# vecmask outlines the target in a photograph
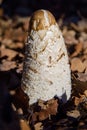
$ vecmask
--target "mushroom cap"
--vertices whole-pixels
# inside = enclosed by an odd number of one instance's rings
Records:
[[[31,31],[32,29],[36,31],[41,30],[47,29],[48,27],[56,23],[56,21],[54,17],[49,11],[43,10],[38,10],[32,14],[30,21],[30,26],[29,30]]]

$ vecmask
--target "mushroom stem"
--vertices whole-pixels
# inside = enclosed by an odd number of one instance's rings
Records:
[[[65,102],[70,98],[71,92],[71,73],[70,68],[67,51],[65,45],[63,37],[61,32],[54,17],[49,11],[43,10],[37,10],[31,17],[29,27],[29,32],[28,41],[25,46],[25,56],[23,72],[22,79],[22,88],[29,97],[30,101],[29,102],[30,105],[34,103],[39,99],[46,100],[44,101],[49,100],[55,96],[59,97],[60,98]]]

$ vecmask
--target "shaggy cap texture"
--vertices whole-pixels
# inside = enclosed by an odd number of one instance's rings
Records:
[[[22,79],[22,87],[25,92],[29,96],[30,100],[29,103],[30,105],[34,103],[39,99],[45,100],[45,101],[50,99],[56,96],[60,98],[65,102],[70,98],[71,92],[71,76],[70,67],[68,59],[67,51],[65,45],[64,40],[54,17],[49,11],[42,10],[38,10],[31,16],[29,30],[28,42],[26,43],[25,54],[24,67]]]

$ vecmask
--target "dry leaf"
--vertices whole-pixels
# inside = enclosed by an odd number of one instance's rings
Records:
[[[48,110],[51,115],[56,115],[57,114],[58,106],[58,100],[56,99],[57,100],[52,99],[48,101]]]
[[[10,49],[3,48],[2,50],[1,48],[1,57],[7,56],[9,58],[7,58],[9,61],[13,59],[13,58],[19,53],[15,51]]]
[[[86,82],[87,80],[87,73],[79,73],[77,74],[78,78],[77,79],[81,81]]]
[[[7,47],[9,47],[14,44],[11,39],[5,38],[1,41],[3,42],[1,43]]]
[[[83,63],[85,68],[87,68],[87,58]]]
[[[73,29],[79,32],[85,31],[87,28],[86,26],[87,22],[85,19],[78,22],[78,25],[77,25],[73,23],[71,23],[71,27],[73,27]]]
[[[52,112],[54,116],[57,112],[58,104],[58,100],[56,99],[51,99],[46,102],[42,101],[44,100],[39,100],[38,102],[38,106],[40,106],[42,110],[48,110],[50,114],[51,113],[52,115]],[[50,108],[50,112],[49,110]]]
[[[23,23],[24,23],[23,28],[24,30],[28,32],[29,22],[30,18],[29,17],[25,19]]]
[[[76,118],[80,117],[80,112],[77,110],[71,110],[73,111],[68,111],[67,114],[67,116],[74,118]]]
[[[24,42],[27,35],[27,33],[23,32],[22,28],[21,27],[19,28],[14,30],[12,36],[12,40],[15,41],[15,40],[20,42]]]
[[[80,95],[79,99],[78,97],[75,97],[75,105],[77,106],[78,110],[84,114],[85,113],[87,113],[87,100],[86,93],[85,91],[84,95]]]
[[[71,60],[71,70],[74,71],[83,72],[85,68],[84,64],[82,62],[79,58],[74,58],[72,59]]]
[[[37,122],[34,126],[34,129],[37,130],[43,130],[43,127],[41,122],[38,123]]]
[[[75,96],[74,102],[75,106],[78,106],[80,102],[80,98],[76,97]]]
[[[87,28],[86,24],[87,26],[87,20],[85,19],[80,21],[79,20],[78,25],[79,31],[83,31],[84,32]]]
[[[87,98],[87,90],[86,91],[85,89],[84,94]]]
[[[20,42],[15,42],[17,43],[12,42],[14,43],[9,44],[11,45],[7,44],[7,46],[11,49],[15,49],[20,48],[21,50],[24,46],[24,43]]]
[[[75,52],[70,56],[73,57],[74,57],[78,55],[82,50],[83,44],[82,43],[78,43],[75,47]]]
[[[43,120],[50,117],[52,115],[56,115],[57,114],[58,106],[58,100],[57,99],[55,100],[56,99],[52,99],[48,101],[46,105],[46,106],[45,110],[44,107],[42,109],[39,114],[39,120]]]
[[[51,115],[56,115],[57,114],[58,106],[58,100],[56,99],[52,99],[50,100],[46,102],[45,102],[41,100],[38,101],[38,106],[42,109],[38,112],[34,112],[32,116],[32,120],[35,121],[37,121],[38,118],[40,122],[41,121],[42,121],[48,118],[50,118]]]
[[[42,107],[40,108],[46,110],[47,106],[44,101],[40,99],[39,101],[38,99],[38,106]]]
[[[77,25],[73,23],[71,23],[71,26],[74,30],[79,31],[78,25]]]
[[[73,95],[78,96],[83,94],[86,89],[87,91],[87,81],[83,82],[84,81],[81,81],[74,76],[72,78],[72,83],[73,91]]]
[[[75,38],[75,36],[76,32],[73,30],[69,30],[64,34],[64,38],[67,45],[68,43],[70,45],[74,43],[75,44],[79,43],[78,42]],[[64,33],[64,32],[63,31],[63,33]]]
[[[23,63],[19,64],[21,63],[19,63],[16,70],[17,73],[21,73],[23,69]]]
[[[38,112],[34,112],[32,115],[32,121],[35,122],[38,120]]]
[[[0,70],[4,71],[8,71],[8,70],[16,68],[17,64],[16,66],[16,62],[12,61],[6,61],[6,60],[1,63],[3,64],[0,64]]]
[[[21,130],[31,130],[29,125],[28,125],[26,121],[21,119],[20,122],[20,124]]]
[[[80,97],[75,97],[75,101],[74,99],[75,106],[77,106],[82,102],[85,97],[84,95],[80,95]]]
[[[87,57],[87,47],[84,49],[84,53]],[[85,44],[87,45],[87,43]]]
[[[50,117],[51,114],[46,110],[41,110],[38,114],[39,121],[42,121]]]

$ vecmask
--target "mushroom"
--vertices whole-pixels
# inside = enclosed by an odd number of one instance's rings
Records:
[[[31,105],[35,103],[40,99],[46,101],[51,99],[56,96],[62,100],[64,102],[68,102],[66,101],[70,98],[71,92],[71,73],[70,68],[67,51],[65,45],[64,40],[62,36],[62,34],[54,17],[49,11],[45,10],[39,10],[35,12],[34,12],[30,19],[29,30],[29,34],[27,42],[25,46],[25,55],[23,71],[22,80],[22,85],[21,83],[22,88],[24,91],[29,97],[29,104]]]

